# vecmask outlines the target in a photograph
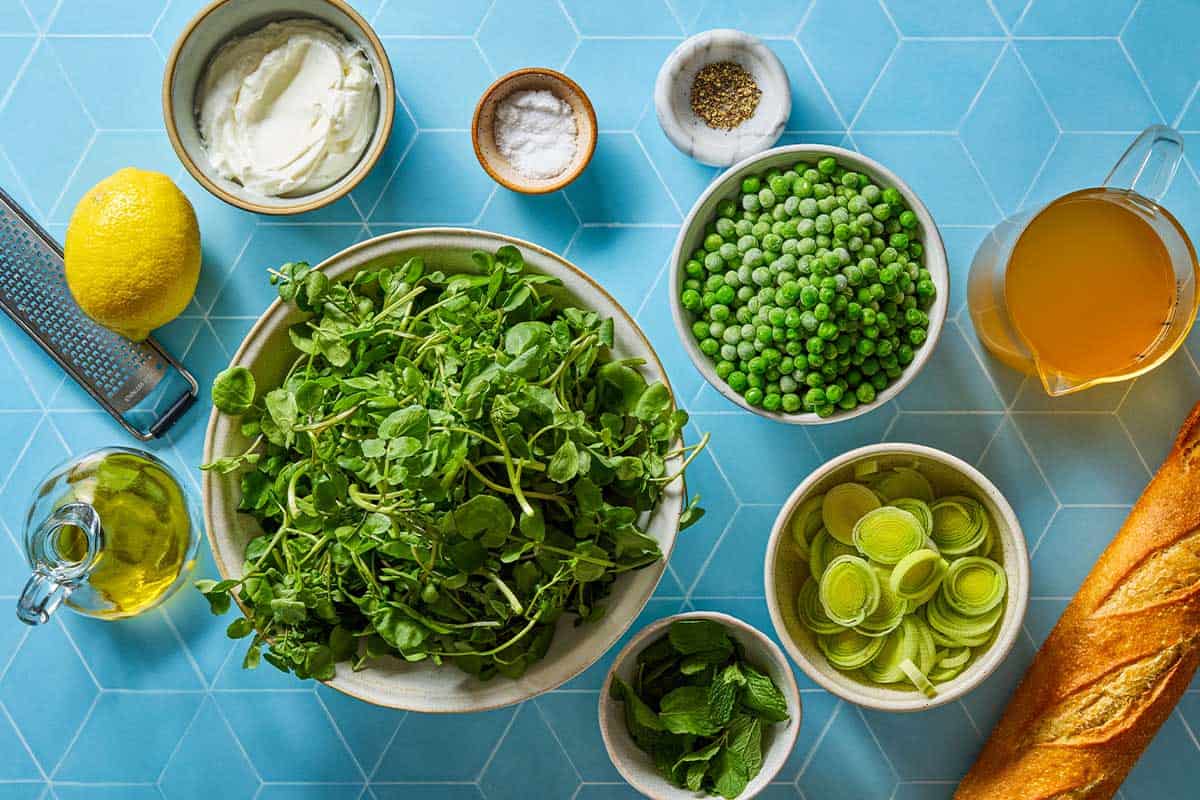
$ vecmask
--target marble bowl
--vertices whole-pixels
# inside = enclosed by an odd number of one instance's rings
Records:
[[[606,614],[594,623],[576,625],[574,615],[562,615],[547,655],[514,681],[498,677],[484,683],[451,665],[437,667],[428,661],[409,663],[393,658],[378,659],[357,672],[342,663],[328,686],[375,705],[422,712],[439,713],[483,711],[520,702],[557,687],[587,669],[621,637],[654,592],[675,544],[685,492],[680,480],[667,487],[657,507],[650,513],[643,529],[658,542],[664,558],[652,566],[619,577],[606,601]],[[628,313],[597,283],[563,258],[536,245],[495,233],[451,228],[427,228],[391,233],[352,246],[317,265],[331,280],[347,280],[362,269],[403,263],[408,257],[422,256],[426,264],[450,274],[477,271],[470,254],[478,249],[493,252],[505,244],[519,248],[530,271],[557,277],[563,285],[546,289],[552,297],[615,319],[614,358],[641,358],[644,378],[668,383],[665,370],[646,337]],[[262,531],[253,517],[237,512],[241,477],[208,471],[203,476],[202,497],[209,542],[222,579],[242,576],[245,543]],[[252,327],[231,361],[251,370],[261,392],[280,383],[295,355],[287,329],[307,316],[276,299]],[[250,442],[241,432],[239,419],[213,411],[207,428],[203,463],[244,451]],[[678,455],[668,460],[669,473],[683,466]]]
[[[756,37],[734,29],[715,29],[698,34],[684,41],[670,54],[660,69],[654,91],[655,108],[660,125],[668,139],[682,152],[702,163],[713,166],[727,166],[773,146],[780,137],[791,114],[791,93],[786,71],[778,57]],[[730,131],[711,128],[691,110],[691,88],[697,74],[705,65],[725,61],[737,63],[753,77],[762,94],[753,117]]]
[[[739,797],[752,798],[760,792],[779,774],[794,747],[802,722],[802,703],[795,677],[785,655],[770,638],[744,621],[719,612],[689,612],[667,617],[654,622],[639,631],[617,656],[600,692],[599,701],[599,721],[602,737],[610,759],[623,778],[636,790],[652,800],[694,800],[701,795],[673,786],[657,770],[651,757],[633,742],[625,721],[624,705],[609,695],[614,675],[630,682],[637,665],[637,656],[643,649],[666,633],[672,622],[689,619],[708,619],[722,624],[744,650],[747,661],[767,674],[785,695],[790,717],[787,722],[764,727],[763,766]]]
[[[384,46],[367,21],[344,0],[216,0],[205,7],[187,24],[167,59],[162,88],[162,105],[167,135],[177,155],[190,174],[208,191],[226,203],[251,212],[269,215],[292,215],[320,209],[344,197],[364,179],[381,157],[392,129],[396,100],[393,72]],[[213,55],[227,40],[254,32],[270,22],[292,18],[318,19],[340,31],[348,40],[362,47],[378,83],[378,112],[374,134],[356,165],[330,186],[308,194],[280,197],[266,196],[248,191],[240,184],[215,172],[205,152],[197,120],[196,97],[198,86]]]
[[[932,215],[914,191],[896,174],[880,163],[859,153],[834,146],[815,144],[797,144],[777,147],[744,160],[717,177],[696,201],[681,227],[670,262],[671,287],[669,301],[677,333],[696,368],[712,387],[732,403],[762,417],[793,425],[816,425],[833,424],[860,416],[887,404],[908,385],[928,362],[936,347],[947,313],[949,293],[949,269],[946,251]],[[848,168],[871,177],[881,187],[896,187],[918,218],[916,230],[925,251],[924,260],[938,293],[928,313],[927,340],[916,350],[915,357],[898,378],[881,391],[872,402],[861,404],[849,411],[839,410],[830,417],[823,418],[812,412],[797,413],[773,412],[751,405],[716,374],[714,362],[702,352],[691,329],[694,316],[682,306],[678,289],[684,283],[685,265],[690,256],[703,242],[706,227],[715,215],[718,203],[725,198],[737,198],[743,178],[773,168],[788,169],[799,160],[814,162],[831,155]]]
[[[574,181],[586,168],[593,156],[597,141],[597,122],[594,109],[587,95],[579,85],[565,75],[554,70],[530,67],[517,70],[500,77],[487,88],[478,102],[473,115],[471,131],[474,151],[480,164],[492,179],[509,190],[525,194],[543,194],[559,190]],[[511,93],[526,90],[547,90],[571,106],[576,123],[577,145],[575,156],[562,173],[546,179],[529,178],[516,171],[502,155],[495,141],[493,125],[496,108]]]
[[[775,521],[767,547],[764,572],[766,600],[774,628],[789,655],[812,680],[836,696],[870,709],[893,712],[917,712],[954,702],[981,684],[998,668],[1013,647],[1028,605],[1030,577],[1029,557],[1023,532],[1015,512],[996,486],[973,466],[946,452],[921,445],[902,443],[882,443],[858,448],[829,461],[811,473],[788,498]],[[854,464],[873,459],[883,468],[918,465],[940,495],[965,494],[978,499],[990,514],[1000,546],[1000,558],[1008,583],[1006,607],[990,646],[956,678],[938,685],[935,698],[928,698],[914,688],[877,685],[858,680],[830,666],[817,644],[815,635],[800,622],[796,610],[796,597],[809,572],[807,564],[796,555],[787,523],[802,503],[838,484],[854,480]]]

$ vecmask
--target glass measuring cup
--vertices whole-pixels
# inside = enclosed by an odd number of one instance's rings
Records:
[[[1038,376],[1047,394],[1058,397],[1100,384],[1127,380],[1151,370],[1170,357],[1186,338],[1200,306],[1197,284],[1200,273],[1195,250],[1181,224],[1160,204],[1183,157],[1183,139],[1178,132],[1159,124],[1146,129],[1132,143],[1100,186],[1064,195],[1039,208],[1004,219],[985,239],[973,259],[968,280],[968,305],[978,337],[996,358],[1019,371]],[[1076,372],[1051,362],[1022,329],[1008,278],[1014,262],[1014,253],[1034,222],[1042,215],[1065,204],[1099,202],[1129,213],[1132,223],[1147,230],[1150,240],[1156,239],[1172,275],[1164,312],[1148,343],[1129,356],[1122,367],[1100,372]],[[1094,327],[1096,320],[1087,318],[1064,320],[1069,324]],[[1077,278],[1085,288],[1090,276],[1081,271]],[[1047,313],[1070,314],[1070,310],[1057,308]]]
[[[198,516],[183,483],[167,465],[149,453],[115,446],[89,452],[58,467],[39,485],[25,520],[24,543],[32,573],[17,603],[17,617],[32,626],[45,623],[62,602],[79,613],[108,620],[131,616],[153,608],[182,585],[193,563],[199,536]]]

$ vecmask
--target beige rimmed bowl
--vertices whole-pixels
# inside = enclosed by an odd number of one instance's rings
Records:
[[[763,740],[765,744],[761,770],[738,798],[750,798],[762,791],[781,770],[794,747],[802,722],[801,696],[790,665],[780,648],[763,633],[740,619],[718,612],[688,612],[659,619],[639,631],[617,656],[600,692],[599,703],[599,724],[607,752],[615,768],[633,788],[653,800],[694,800],[701,795],[673,786],[656,769],[652,758],[635,744],[627,728],[623,704],[609,696],[614,674],[631,683],[639,653],[660,637],[667,635],[670,625],[675,621],[691,619],[708,619],[724,625],[744,650],[747,662],[766,673],[785,695],[788,705],[789,721],[763,727]]]
[[[645,531],[658,542],[664,558],[655,565],[621,576],[605,601],[607,612],[598,622],[576,625],[573,615],[562,616],[548,653],[517,681],[498,677],[484,683],[449,664],[439,668],[428,662],[410,663],[388,657],[356,673],[343,663],[328,686],[375,705],[425,712],[441,713],[482,711],[521,702],[556,687],[586,670],[620,638],[654,592],[675,543],[685,493],[680,481],[669,485],[646,523]],[[660,360],[634,320],[603,288],[565,259],[534,244],[494,233],[450,228],[427,228],[392,233],[349,247],[317,266],[332,280],[347,280],[362,269],[399,264],[417,255],[430,267],[449,273],[477,272],[470,255],[475,250],[493,251],[506,244],[519,248],[530,271],[557,277],[563,285],[546,289],[557,299],[615,319],[613,357],[645,359],[640,368],[645,378],[669,384]],[[262,532],[253,517],[238,513],[239,476],[205,471],[202,489],[204,517],[213,554],[222,578],[240,578],[246,542]],[[251,369],[261,393],[279,384],[295,355],[287,329],[307,316],[276,299],[248,333],[231,362]],[[204,463],[244,451],[251,443],[241,433],[238,419],[212,411],[204,447]],[[681,469],[682,461],[678,456],[668,460],[668,471]]]
[[[915,712],[937,707],[961,698],[989,677],[1009,653],[1020,631],[1029,596],[1029,559],[1025,539],[1015,512],[996,486],[973,466],[946,452],[921,445],[902,443],[884,443],[858,448],[829,461],[810,474],[791,494],[777,517],[768,542],[764,576],[767,605],[774,627],[789,655],[812,680],[839,697],[868,708],[894,712]],[[992,643],[958,677],[937,686],[937,696],[927,699],[920,691],[879,685],[857,680],[829,665],[814,636],[799,620],[795,605],[803,580],[809,576],[808,563],[798,557],[787,528],[791,516],[808,498],[823,493],[836,484],[854,480],[854,465],[867,460],[877,461],[881,469],[899,466],[917,466],[929,478],[938,495],[963,494],[979,499],[989,513],[1000,543],[1000,561],[1006,573],[1008,588],[1005,610]]]
[[[471,132],[474,150],[479,163],[491,178],[507,189],[526,194],[543,194],[559,190],[574,181],[586,168],[593,156],[597,140],[597,123],[594,109],[587,95],[577,83],[562,73],[546,68],[531,67],[516,70],[500,77],[487,88],[478,102],[473,115]],[[562,173],[547,179],[528,178],[516,171],[500,152],[495,140],[493,124],[497,106],[512,93],[524,90],[547,90],[571,106],[574,116],[577,134],[577,149],[574,157]]]
[[[340,200],[363,180],[380,158],[392,130],[396,101],[393,74],[384,46],[366,20],[343,0],[216,0],[202,10],[186,25],[167,59],[162,88],[162,102],[165,125],[170,142],[187,171],[208,191],[226,203],[251,212],[269,215],[291,215],[315,210]],[[374,134],[359,161],[348,173],[329,186],[313,193],[283,197],[271,197],[247,191],[242,185],[218,174],[212,167],[204,148],[197,120],[196,101],[197,88],[212,57],[230,39],[252,33],[272,21],[298,18],[317,19],[335,28],[364,51],[377,80],[378,112]]]
[[[949,293],[949,271],[946,251],[932,215],[914,191],[897,175],[880,163],[862,154],[839,147],[816,144],[798,144],[777,147],[747,158],[731,167],[714,180],[692,207],[681,228],[671,257],[669,302],[677,333],[694,366],[711,386],[732,403],[759,416],[787,424],[804,425],[832,424],[860,416],[887,404],[908,386],[929,360],[937,344],[947,312]],[[896,187],[918,219],[916,230],[924,249],[924,265],[929,271],[938,294],[928,312],[927,340],[915,351],[915,357],[898,378],[877,394],[874,400],[849,411],[839,410],[830,417],[822,418],[811,412],[798,413],[774,412],[751,405],[716,374],[715,363],[701,351],[690,326],[696,317],[681,305],[680,290],[686,277],[685,265],[694,251],[702,247],[706,227],[715,217],[717,205],[723,200],[738,197],[742,179],[774,167],[786,169],[801,160],[813,163],[827,156],[835,157],[840,164],[872,178],[881,188]]]

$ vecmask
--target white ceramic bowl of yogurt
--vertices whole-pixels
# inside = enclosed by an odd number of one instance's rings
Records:
[[[257,214],[288,215],[315,210],[341,199],[364,178],[381,156],[393,124],[396,100],[391,66],[382,43],[366,21],[343,0],[215,0],[188,23],[168,57],[162,91],[165,124],[172,146],[191,175],[218,199]],[[326,105],[314,94],[327,91],[326,73],[349,76],[347,84],[331,94]],[[324,118],[313,118],[310,109],[325,105]],[[276,97],[272,85],[289,87]]]

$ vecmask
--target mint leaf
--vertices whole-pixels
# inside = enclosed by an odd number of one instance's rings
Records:
[[[668,693],[661,699],[659,716],[664,727],[672,733],[713,736],[720,732],[720,727],[712,723],[708,688],[703,686],[682,686]]]
[[[705,619],[687,619],[673,622],[669,631],[669,638],[673,647],[684,656],[707,651],[725,652],[727,657],[733,653],[733,645],[723,626],[714,621]]]
[[[744,791],[749,781],[746,765],[737,753],[727,746],[721,750],[713,760],[711,768],[713,780],[713,791],[725,798],[735,798]]]
[[[761,719],[770,722],[783,722],[789,718],[786,699],[783,694],[769,677],[745,664],[744,669],[746,681],[742,698],[743,705]]]
[[[727,749],[737,756],[744,768],[748,780],[757,775],[762,765],[762,724],[760,720],[744,715],[738,715],[730,723],[726,731]]]

